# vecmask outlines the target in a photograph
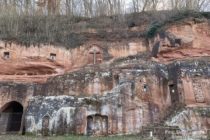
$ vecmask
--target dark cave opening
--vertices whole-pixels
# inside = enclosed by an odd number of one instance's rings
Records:
[[[4,130],[0,130],[7,133],[15,133],[19,132],[21,128],[21,124],[23,112],[23,106],[19,103],[15,101],[14,101],[7,103],[3,108],[3,109],[1,113],[0,121],[2,126],[2,127],[0,128]]]

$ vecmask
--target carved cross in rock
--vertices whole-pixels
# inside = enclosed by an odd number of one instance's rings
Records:
[[[96,51],[95,48],[93,53],[95,54],[93,54],[94,60],[94,62],[92,63],[96,64]]]
[[[96,55],[101,53],[99,52],[95,49],[89,53],[93,55],[93,64],[96,64],[97,57],[98,56]]]

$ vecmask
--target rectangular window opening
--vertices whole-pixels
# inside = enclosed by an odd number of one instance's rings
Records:
[[[116,85],[120,84],[119,83],[119,75],[114,75],[115,86]]]
[[[56,54],[54,53],[50,53],[50,59],[52,60],[56,60]]]
[[[9,59],[10,57],[10,53],[8,52],[4,52],[4,57],[5,59]]]
[[[171,101],[172,103],[176,103],[179,99],[179,98],[176,92],[176,85],[174,84],[170,84],[169,87],[170,95],[171,97]]]
[[[177,44],[181,46],[182,40],[180,39],[175,39],[175,44]]]

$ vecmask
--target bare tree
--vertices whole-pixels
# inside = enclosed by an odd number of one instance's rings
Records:
[[[128,0],[0,0],[0,8],[1,14],[5,14],[5,12],[9,13],[22,14],[36,14],[53,15],[64,14],[74,16],[84,16],[88,17],[101,16],[105,15],[107,16],[111,15],[124,14],[126,10],[124,8],[129,6],[124,3]],[[210,0],[131,0],[129,10],[131,10],[126,12],[139,12],[146,11],[167,10],[190,10],[203,11],[210,7]]]
[[[86,17],[92,17],[93,15],[93,0],[83,0],[84,12]]]
[[[189,10],[202,11],[207,7],[208,7],[210,0],[170,0],[170,6],[172,9],[179,10]]]

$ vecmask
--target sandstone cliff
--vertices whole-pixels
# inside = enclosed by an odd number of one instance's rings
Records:
[[[0,118],[0,130],[4,133],[15,130],[9,128],[13,125],[17,126],[16,131],[45,135],[62,134],[106,135],[129,134],[134,134],[143,132],[150,127],[155,128],[149,131],[155,131],[156,126],[164,128],[163,134],[170,131],[171,135],[177,133],[173,130],[178,130],[181,135],[199,135],[208,136],[210,127],[209,121],[210,85],[209,77],[210,75],[210,33],[209,35],[210,28],[208,19],[204,18],[198,22],[197,18],[192,17],[183,20],[179,23],[165,25],[162,30],[158,32],[151,38],[140,36],[136,36],[125,40],[105,41],[98,38],[90,40],[76,48],[68,49],[54,45],[46,44],[25,47],[14,42],[10,43],[1,41],[0,46],[0,54],[2,55],[0,61],[0,113],[2,114]],[[128,28],[129,32],[141,32],[142,26],[136,27]],[[14,114],[22,114],[15,120]],[[14,108],[19,105],[23,108]],[[13,120],[18,121],[14,125]]]

